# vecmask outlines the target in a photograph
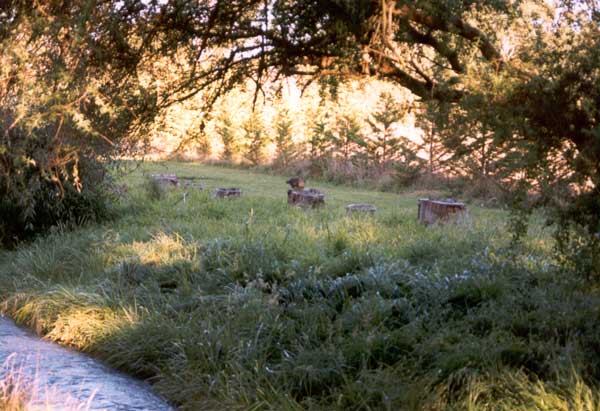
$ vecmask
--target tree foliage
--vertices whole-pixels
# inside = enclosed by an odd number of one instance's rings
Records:
[[[106,175],[104,168],[112,154],[130,152],[136,149],[143,127],[151,117],[152,107],[155,101],[151,90],[130,76],[139,62],[121,45],[132,36],[135,29],[109,4],[89,1],[73,2],[48,2],[8,1],[0,5],[0,206],[0,243],[11,244],[55,224],[74,222],[100,217],[105,207],[101,194]]]
[[[242,127],[244,131],[244,157],[254,166],[259,165],[263,162],[265,155],[264,151],[265,147],[268,142],[268,137],[265,131],[262,121],[255,111],[245,122]]]
[[[372,118],[367,120],[372,132],[370,139],[364,139],[363,145],[370,159],[380,168],[384,168],[389,161],[394,158],[399,151],[403,138],[394,136],[393,126],[403,120],[408,109],[396,102],[391,94],[385,92],[380,95],[378,110],[372,114]]]
[[[308,156],[310,163],[311,174],[316,175],[322,175],[326,167],[327,158],[331,156],[332,144],[332,134],[329,128],[327,116],[325,115],[319,115],[314,121],[312,127],[312,132],[307,143]]]
[[[274,160],[274,165],[276,168],[285,169],[298,157],[298,149],[294,141],[292,127],[293,123],[288,112],[284,110],[279,113],[276,119],[274,140],[276,148],[276,156]]]
[[[408,89],[423,102],[436,101],[450,105],[449,115],[463,119],[471,140],[455,141],[454,153],[480,153],[476,165],[484,175],[494,171],[502,161],[513,175],[524,175],[535,191],[550,187],[568,193],[568,203],[556,208],[561,218],[585,227],[589,235],[599,231],[600,123],[600,17],[598,1],[490,0],[479,1],[383,0],[189,0],[61,1],[7,0],[0,5],[0,41],[2,45],[1,102],[9,132],[17,124],[28,133],[37,128],[76,129],[89,138],[84,145],[104,154],[139,146],[143,127],[158,109],[202,93],[207,108],[236,85],[253,82],[255,103],[272,80],[292,75],[323,82],[334,96],[339,79],[372,76],[387,79]],[[52,161],[37,163],[43,177],[69,175],[73,184],[74,164],[57,160],[73,154],[66,146],[52,143]],[[11,160],[32,155],[9,152],[8,132],[5,128],[1,153],[5,158],[4,181],[12,181]],[[167,70],[178,74],[157,79],[156,60],[166,61]],[[315,158],[326,154],[320,144],[312,144]],[[556,201],[556,196],[546,196],[545,205]]]
[[[154,14],[149,22],[161,49],[180,50],[189,57],[189,68],[171,89],[193,93],[208,90],[207,103],[245,78],[255,82],[257,98],[266,82],[282,76],[301,75],[308,79],[323,79],[328,83],[341,77],[378,76],[404,86],[423,101],[438,101],[450,104],[453,112],[467,117],[462,126],[469,133],[470,143],[456,141],[454,147],[468,163],[465,167],[478,168],[484,176],[497,169],[495,162],[509,162],[513,170],[526,170],[534,181],[545,172],[551,157],[564,157],[571,179],[590,193],[597,185],[600,151],[598,141],[598,5],[596,1],[585,2],[529,0],[507,2],[498,0],[472,1],[335,0],[289,1],[197,1],[183,3],[172,1],[147,6],[146,13]],[[479,157],[465,155],[479,152]]]
[[[236,140],[235,135],[233,131],[233,125],[231,119],[225,114],[220,116],[218,120],[219,124],[216,129],[216,132],[221,138],[223,146],[222,159],[230,162],[239,150],[239,146]]]

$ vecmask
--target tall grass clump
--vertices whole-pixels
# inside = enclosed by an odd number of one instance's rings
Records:
[[[160,182],[159,180],[154,178],[148,175],[145,179],[143,187],[147,198],[152,201],[162,200],[166,195],[166,189],[165,185]]]
[[[67,397],[58,402],[55,396],[56,390],[52,387],[42,387],[36,379],[36,377],[29,377],[18,364],[13,357],[9,356],[1,368],[0,387],[0,409],[4,411],[51,411],[59,409],[65,411],[85,411],[90,409],[90,401],[83,402]]]

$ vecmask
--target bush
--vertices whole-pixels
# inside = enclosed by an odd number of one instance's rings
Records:
[[[5,136],[0,147],[0,162],[2,166],[0,170],[0,245],[10,247],[56,225],[66,226],[100,220],[109,216],[105,176],[107,171],[101,161],[90,153],[69,144],[83,137],[76,129],[66,124],[60,126],[45,126],[29,130],[18,127],[9,127],[9,115],[0,119],[0,128]],[[56,140],[59,130],[64,137],[59,145]]]

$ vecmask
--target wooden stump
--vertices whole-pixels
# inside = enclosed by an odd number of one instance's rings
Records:
[[[295,189],[288,190],[288,204],[303,207],[310,207],[315,208],[324,205],[325,201],[325,195],[317,189],[303,189],[293,190]]]
[[[201,183],[201,182],[194,180],[196,179],[188,178],[182,178],[180,181],[185,189],[191,189],[195,190],[202,191],[204,188]]]
[[[377,210],[378,209],[374,206],[370,204],[364,203],[354,203],[346,206],[346,213],[349,217],[350,216],[354,214],[375,214]]]
[[[241,195],[241,189],[239,188],[216,188],[212,195],[213,198],[233,198],[240,197]]]
[[[176,175],[174,174],[152,174],[150,177],[162,186],[171,186],[178,187],[179,185],[179,181]]]
[[[443,223],[452,222],[463,222],[468,217],[468,213],[464,203],[455,202],[451,200],[442,201],[426,199],[418,199],[418,221],[425,224],[433,224],[437,222]]]

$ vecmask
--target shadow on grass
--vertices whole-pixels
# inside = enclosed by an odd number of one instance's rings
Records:
[[[117,368],[154,382],[157,390],[186,409],[217,409],[221,407],[280,409],[386,409],[462,409],[477,408],[514,409],[552,401],[556,409],[571,409],[573,403],[598,404],[594,388],[598,380],[600,329],[595,315],[600,309],[600,299],[541,263],[534,271],[530,260],[492,258],[489,254],[475,254],[459,273],[445,274],[406,262],[368,264],[341,275],[304,266],[279,277],[272,276],[273,259],[282,267],[292,264],[275,251],[258,250],[244,242],[211,243],[199,253],[201,264],[179,257],[166,264],[125,261],[94,286],[54,289],[17,295],[5,302],[5,311],[54,340],[97,355]]]

